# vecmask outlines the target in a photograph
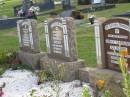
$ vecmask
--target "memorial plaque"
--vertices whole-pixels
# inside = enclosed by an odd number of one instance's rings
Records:
[[[39,48],[39,41],[38,32],[35,30],[37,30],[36,25],[37,27],[37,23],[36,20],[30,19],[27,19],[23,20],[19,20],[17,23],[17,27],[19,39],[20,46],[21,50],[29,52],[39,52],[40,51]]]
[[[72,61],[77,60],[76,42],[76,35],[74,31],[74,26],[73,19],[71,18],[52,18],[54,19],[49,19],[45,21],[45,29],[46,43],[49,55],[51,57],[62,59],[69,61]]]
[[[105,60],[105,64],[106,64],[108,68],[112,69],[119,70],[119,62],[118,64],[119,54],[117,53],[115,53],[115,51],[118,52],[121,50],[128,50],[128,53],[130,53],[130,27],[129,20],[122,19],[116,18],[118,19],[113,19],[107,20],[107,21],[103,23],[103,34],[104,46]],[[130,64],[130,57],[129,54],[126,58],[128,64]]]

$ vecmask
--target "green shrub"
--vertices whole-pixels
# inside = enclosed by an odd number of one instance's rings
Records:
[[[8,62],[8,64],[12,62],[16,57],[17,54],[15,50],[14,49],[10,49],[8,50],[0,51],[0,64],[7,64]]]

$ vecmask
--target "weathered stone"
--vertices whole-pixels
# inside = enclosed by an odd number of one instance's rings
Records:
[[[21,51],[18,53],[18,57],[22,63],[22,64],[31,65],[33,69],[39,69],[40,67],[40,63],[39,65],[40,61],[40,58],[46,55],[44,54],[46,53],[32,53]]]
[[[20,49],[23,51],[30,52],[38,52],[39,53],[40,52],[39,41],[39,35],[37,31],[37,27],[36,29],[37,25],[37,21],[33,19],[26,19],[24,20],[19,20],[17,23],[18,36],[19,36]]]
[[[48,55],[51,57],[52,57],[65,60],[68,61],[76,61],[78,59],[77,54],[76,38],[76,34],[74,30],[74,22],[73,18],[62,18],[58,17],[58,18],[49,19],[46,21],[45,22],[45,29],[46,43],[48,51]]]
[[[83,81],[87,81],[87,82],[89,81],[92,87],[94,87],[96,90],[96,82],[99,80],[105,80],[105,88],[110,89],[111,93],[112,93],[113,97],[125,97],[122,90],[122,81],[123,79],[120,72],[118,72],[111,70],[106,69],[90,68],[82,68],[80,69],[79,70],[79,79]]]
[[[71,62],[63,61],[65,60],[60,60],[52,58],[47,57],[49,56],[45,56],[41,58],[40,63],[41,69],[46,70],[44,71],[50,72],[50,69],[53,70],[54,73],[56,73],[58,69],[58,66],[59,68],[61,64],[62,65],[64,69],[63,80],[64,81],[71,81],[77,79],[78,79],[78,69],[84,67],[84,64],[85,66],[84,60],[79,59],[79,60]]]

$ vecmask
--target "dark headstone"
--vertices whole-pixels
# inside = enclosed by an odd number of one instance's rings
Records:
[[[120,17],[130,17],[130,12],[125,13],[116,15],[113,16]]]
[[[91,4],[91,0],[78,0],[78,5],[87,5]]]
[[[26,18],[9,18],[5,19],[0,19],[0,29],[4,29],[16,27],[17,25],[17,21],[23,19],[24,19]]]
[[[70,0],[62,0],[62,5],[64,10],[65,9],[66,10],[67,9],[71,9],[72,8]]]
[[[128,50],[128,53],[130,53],[130,25],[129,27],[130,20],[126,19],[118,18],[114,18],[116,19],[111,19],[101,23],[100,24],[96,23],[95,26],[96,43],[97,55],[98,62],[99,62],[98,64],[106,65],[104,67],[111,69],[118,70],[119,70],[119,61],[118,63],[119,55],[114,51],[119,52],[121,50]],[[126,58],[128,64],[130,64],[130,59],[129,54]],[[101,61],[100,63],[99,61],[100,59]],[[121,47],[118,46],[121,45]],[[130,65],[129,66],[130,68]]]

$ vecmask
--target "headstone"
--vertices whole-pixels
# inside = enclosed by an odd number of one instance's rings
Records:
[[[36,26],[37,28],[37,24],[36,20],[30,19],[27,19],[23,20],[19,20],[17,23],[17,27],[19,39],[20,47],[22,51],[33,52],[39,52],[40,48],[39,47],[39,40],[38,33],[36,29],[37,29]]]
[[[56,58],[63,59],[63,60],[72,61],[77,60],[77,56],[76,43],[76,36],[74,30],[74,22],[73,18],[67,17],[69,18],[59,18],[49,19],[46,21],[45,22],[45,27],[46,43],[47,47],[49,56]]]
[[[105,0],[92,0],[92,4],[103,6],[105,5]]]
[[[119,62],[118,64],[119,55],[116,53],[114,52],[116,51],[125,50],[127,49],[129,54],[130,51],[130,20],[121,18],[113,18],[115,19],[110,19],[104,22],[100,23],[99,22],[95,23],[95,29],[96,45],[97,59],[97,63],[101,65],[101,67],[110,69],[119,70]],[[129,55],[126,58],[128,64],[130,64],[130,59]],[[118,46],[121,45],[121,47]],[[129,66],[130,68],[130,65]]]
[[[54,0],[44,0],[44,2],[43,3],[35,4],[41,8],[39,9],[43,11],[44,10],[54,9],[55,7]]]
[[[40,62],[41,57],[45,56],[46,54],[42,52],[40,52],[39,36],[37,30],[37,21],[33,19],[25,19],[23,20],[19,20],[17,23],[17,27],[19,40],[20,46],[20,50],[18,54],[18,56],[19,60],[23,63],[21,64],[24,64],[31,66],[34,69],[40,69],[39,60]]]
[[[91,0],[78,0],[78,5],[87,5],[91,4]]]
[[[66,10],[67,9],[71,9],[72,8],[70,0],[62,0],[62,5],[64,10],[65,9]]]
[[[26,14],[28,10],[33,4],[32,0],[23,0],[22,9],[22,11]]]
[[[85,61],[80,59],[79,60],[77,55],[76,40],[76,34],[74,30],[74,19],[70,17],[62,18],[64,17],[53,17],[51,18],[50,18],[44,22],[45,29],[46,45],[47,46],[48,54],[40,59],[40,65],[41,69],[42,69],[47,72],[52,72],[57,75],[59,74],[59,68],[62,67],[64,67],[61,69],[64,69],[62,74],[63,78],[62,80],[65,81],[70,81],[78,79],[78,72],[79,68],[81,68],[85,66]]]

